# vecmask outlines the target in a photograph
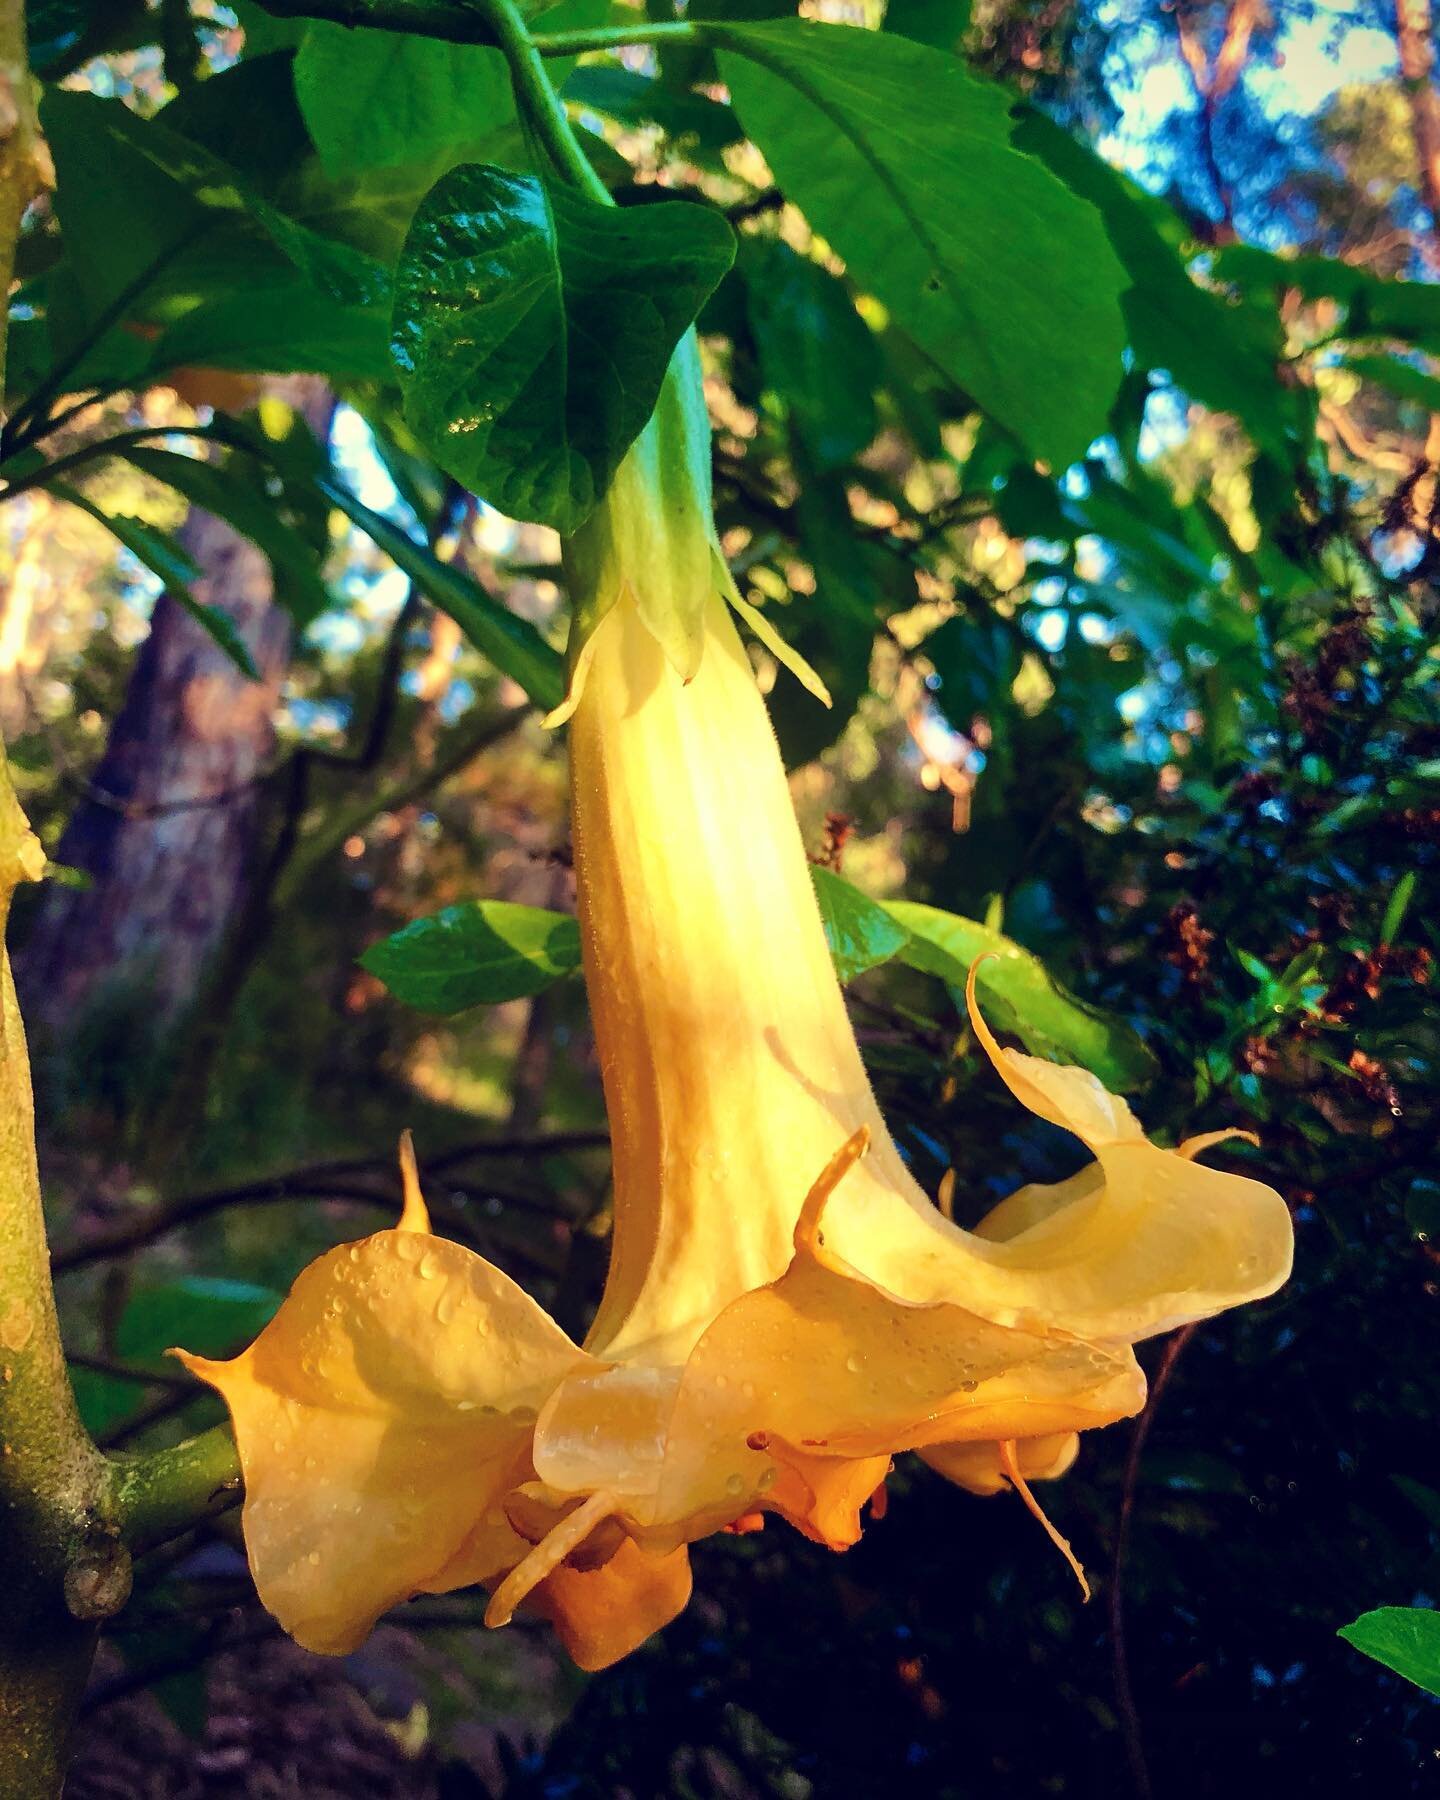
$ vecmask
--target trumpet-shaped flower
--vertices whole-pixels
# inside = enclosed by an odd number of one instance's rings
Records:
[[[898,1452],[914,1450],[977,1494],[1064,1473],[1081,1432],[1137,1412],[1145,1393],[1134,1342],[1275,1290],[1289,1271],[1292,1227],[1273,1190],[1193,1160],[1209,1139],[1163,1150],[1093,1076],[1000,1047],[969,997],[979,1044],[1017,1101],[1082,1140],[1095,1159],[1070,1181],[1015,1192],[971,1233],[947,1221],[915,1183],[880,1118],[833,971],[774,735],[731,616],[724,569],[710,537],[702,444],[683,385],[684,446],[659,414],[608,501],[567,552],[582,637],[569,711],[575,856],[585,971],[612,1132],[615,1192],[612,1261],[597,1318],[577,1347],[521,1289],[477,1255],[431,1235],[410,1161],[400,1227],[335,1250],[307,1269],[256,1344],[228,1364],[185,1358],[229,1403],[246,1482],[245,1535],[260,1595],[297,1639],[318,1651],[350,1650],[384,1610],[407,1595],[485,1583],[496,1625],[525,1600],[552,1618],[576,1661],[597,1668],[624,1654],[686,1604],[690,1541],[778,1514],[825,1545],[847,1547]]]

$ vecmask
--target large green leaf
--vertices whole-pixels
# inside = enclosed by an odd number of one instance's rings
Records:
[[[853,277],[876,295],[939,368],[1039,457],[1058,467],[1075,460],[1104,429],[1118,384],[1125,334],[1119,299],[1126,282],[1096,209],[1011,143],[1010,96],[970,74],[958,58],[900,37],[838,26],[786,21],[756,25],[706,24],[706,35],[722,47],[720,65],[742,123],[769,162],[782,188],[845,260]]]
[[[441,561],[427,546],[415,542],[402,528],[367,506],[341,484],[319,474],[314,479],[321,494],[374,541],[439,609],[451,616],[475,645],[497,669],[513,678],[537,704],[548,711],[558,706],[565,693],[563,662],[532,624],[512,613],[462,571]]]
[[[989,1022],[1016,1033],[1033,1054],[1086,1066],[1111,1089],[1128,1090],[1144,1085],[1154,1074],[1153,1055],[1127,1024],[1079,1001],[1057,984],[1035,956],[999,932],[977,922],[921,903],[894,901],[885,905],[910,938],[898,953],[902,961],[962,989],[973,964],[982,956],[988,958],[978,969],[977,983]]]
[[[845,983],[898,954],[909,941],[909,934],[889,910],[825,867],[812,865],[811,876],[820,908],[831,957],[841,981]]]
[[[1197,285],[1155,221],[1155,209],[1166,209],[1164,202],[1140,193],[1092,151],[1042,115],[1027,112],[1016,129],[1015,144],[1040,159],[1073,190],[1098,207],[1113,247],[1131,281],[1121,303],[1134,353],[1144,368],[1167,370],[1177,385],[1206,405],[1237,416],[1259,442],[1284,454],[1288,434],[1297,422],[1293,399],[1277,378],[1277,366],[1285,348],[1277,309],[1236,303]]]
[[[574,916],[501,901],[477,901],[453,906],[417,921],[369,948],[360,960],[398,999],[425,1012],[447,1016],[476,1005],[533,996],[579,967],[581,957],[579,927]]]
[[[405,387],[407,415],[437,461],[465,485],[508,514],[572,533],[604,494],[625,452],[651,416],[673,350],[733,258],[734,237],[721,214],[679,201],[617,210],[489,165],[459,167],[437,184],[415,216],[397,272],[392,348]]]
[[[506,63],[497,49],[443,42],[423,36],[317,22],[308,29],[295,60],[295,88],[308,127],[328,173],[335,177],[387,166],[417,163],[459,145],[475,145],[488,131],[514,116]]]
[[[1440,1612],[1429,1608],[1385,1607],[1366,1612],[1337,1634],[1358,1649],[1430,1693],[1440,1698]]]
[[[272,563],[277,597],[302,629],[329,606],[331,597],[320,572],[318,559],[307,541],[278,515],[273,505],[248,483],[207,462],[170,451],[129,446],[123,453],[128,461],[150,477],[175,489],[187,500],[226,521],[238,533],[254,542]]]
[[[259,675],[249,650],[228,614],[216,607],[197,601],[188,584],[199,577],[201,571],[174,540],[151,524],[131,516],[108,514],[81,492],[59,481],[49,484],[52,493],[80,509],[106,528],[126,550],[161,580],[168,595],[185,610],[247,678],[258,681]]]

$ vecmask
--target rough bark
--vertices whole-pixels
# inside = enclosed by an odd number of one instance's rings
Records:
[[[291,623],[274,600],[269,564],[255,547],[214,516],[193,508],[180,532],[182,544],[202,572],[195,596],[229,615],[261,674],[260,682],[249,681],[174,601],[162,596],[88,795],[75,809],[55,859],[85,873],[86,889],[51,887],[16,971],[29,1019],[58,1038],[105,995],[131,994],[147,1023],[163,1028],[184,1013],[244,893],[261,823],[259,786],[274,754],[276,704],[291,654]],[[328,431],[334,398],[317,378],[304,378],[294,398],[318,435]]]

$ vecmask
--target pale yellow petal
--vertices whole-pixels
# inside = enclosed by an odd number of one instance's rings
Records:
[[[994,1243],[1005,1243],[1043,1222],[1064,1207],[1097,1194],[1104,1186],[1104,1173],[1099,1161],[1092,1161],[1074,1175],[1056,1184],[1028,1184],[1009,1195],[982,1218],[975,1228],[975,1237]]]
[[[984,1442],[938,1443],[921,1448],[918,1455],[941,1475],[970,1492],[981,1496],[1002,1493],[1009,1485],[1000,1441]],[[1020,1471],[1027,1481],[1055,1479],[1066,1474],[1076,1459],[1080,1442],[1078,1433],[1064,1432],[1015,1441],[1015,1454]]]
[[[457,1567],[467,1580],[506,1544],[498,1521],[488,1546],[475,1537],[507,1488],[528,1473],[530,1438],[538,1411],[562,1379],[589,1361],[510,1278],[463,1247],[413,1231],[388,1231],[333,1251],[303,1271],[274,1320],[242,1356],[222,1364],[179,1353],[190,1370],[217,1388],[231,1410],[246,1488],[243,1529],[260,1599],[306,1648],[340,1654],[362,1642],[379,1613],[419,1590],[436,1591]]]
[[[1054,1063],[1000,1046],[985,1020],[976,1000],[977,964],[970,968],[965,995],[972,1028],[990,1060],[1015,1097],[1034,1114],[1079,1136],[1092,1150],[1113,1142],[1144,1141],[1143,1129],[1123,1098],[1110,1094],[1101,1081],[1087,1069]]]
[[[995,1325],[951,1305],[912,1307],[801,1252],[782,1279],[731,1304],[706,1334],[687,1363],[670,1429],[655,1514],[657,1525],[689,1519],[709,1528],[748,1509],[774,1479],[767,1471],[790,1450],[809,1456],[848,1459],[883,1456],[932,1443],[1034,1437],[1103,1425],[1140,1409],[1145,1380],[1128,1347],[1058,1339]]]

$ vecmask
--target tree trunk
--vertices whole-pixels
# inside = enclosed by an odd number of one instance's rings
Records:
[[[1440,274],[1440,94],[1434,84],[1435,53],[1430,0],[1396,0],[1396,36],[1403,86],[1409,105],[1417,158],[1419,192],[1430,215],[1431,231],[1420,234],[1420,251],[1431,272]]]
[[[253,545],[211,514],[193,508],[180,531],[182,545],[202,572],[196,598],[227,613],[249,650],[262,679],[250,682],[169,595],[160,598],[90,790],[67,824],[55,860],[88,876],[87,888],[52,886],[16,967],[28,1018],[54,1040],[70,1036],[76,1023],[107,996],[152,1035],[184,1014],[243,894],[261,822],[259,785],[274,753],[274,712],[291,653],[291,622],[274,600],[270,564]],[[319,436],[327,436],[335,398],[318,378],[304,377],[288,385],[296,405]]]

